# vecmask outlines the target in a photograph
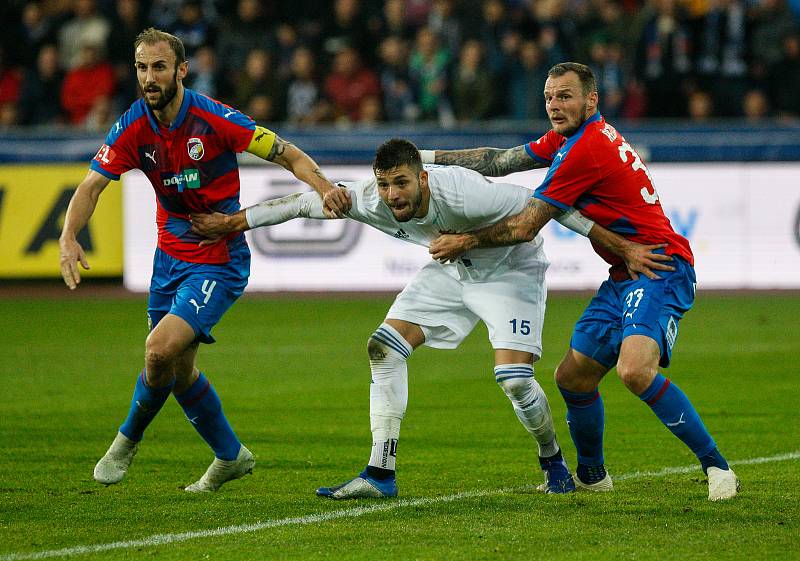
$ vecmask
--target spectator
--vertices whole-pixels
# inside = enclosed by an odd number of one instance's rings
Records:
[[[331,108],[328,102],[322,98],[319,84],[316,73],[316,63],[312,51],[306,47],[298,47],[292,57],[291,71],[286,96],[286,113],[289,121],[296,124],[315,124],[326,120],[330,115]]]
[[[102,47],[94,42],[88,41],[83,43],[79,52],[79,57],[77,66],[68,71],[64,79],[61,91],[61,103],[71,124],[83,125],[91,111],[108,103],[114,92],[115,84],[113,66],[102,58]]]
[[[218,60],[225,62],[220,79],[221,97],[226,100],[232,97],[234,88],[245,66],[245,61],[252,48],[270,52],[274,44],[266,31],[267,27],[262,15],[262,8],[259,0],[238,0],[236,15],[222,27],[219,34],[216,52]]]
[[[259,49],[254,49],[248,54],[245,64],[244,72],[236,83],[233,100],[233,105],[248,108],[253,98],[257,96],[261,98],[257,104],[263,116],[266,105],[263,98],[269,99],[269,118],[274,121],[280,118],[277,114],[276,109],[283,106],[279,99],[280,95],[278,82],[272,71],[272,58],[269,52]],[[255,120],[259,120],[248,111],[247,111]],[[267,119],[262,117],[262,121]]]
[[[695,40],[697,55],[695,66],[701,87],[711,93],[718,116],[737,116],[741,110],[743,97],[747,87],[748,67],[745,58],[748,36],[748,22],[743,0],[718,0],[701,21]]]
[[[688,111],[690,119],[694,122],[703,122],[708,120],[714,116],[714,104],[713,97],[707,92],[700,90],[695,90],[689,94],[688,101]]]
[[[437,35],[441,44],[451,53],[457,53],[461,50],[462,36],[462,24],[456,13],[455,0],[434,0],[428,18],[427,26]]]
[[[110,23],[105,17],[98,13],[95,0],[73,0],[73,15],[61,28],[58,33],[59,51],[61,58],[61,66],[68,70],[72,70],[81,64],[84,56],[82,52],[83,46],[90,43],[99,47],[105,47],[111,28]]]
[[[161,29],[171,28],[180,19],[180,12],[186,0],[153,0],[149,16],[149,20],[154,27]],[[202,12],[209,21],[216,21],[218,14],[216,7],[217,0],[201,0],[202,4]]]
[[[621,47],[617,44],[607,44],[599,41],[592,44],[590,51],[590,66],[596,76],[600,110],[605,118],[615,118],[620,115],[624,98],[624,93],[626,82],[626,78],[623,68]]]
[[[117,86],[112,112],[118,113],[129,107],[138,96],[139,90],[135,74],[130,69],[131,62],[134,58],[133,45],[137,36],[146,26],[146,20],[141,3],[137,0],[115,0],[114,5],[114,12],[111,19],[113,32],[108,37],[108,58],[113,67]]]
[[[273,59],[276,61],[277,65],[275,73],[280,79],[286,79],[291,73],[291,62],[295,51],[299,46],[299,38],[296,29],[291,25],[287,23],[279,24],[275,33],[275,45],[273,48],[274,55]]]
[[[798,24],[797,19],[787,7],[785,0],[762,0],[753,8],[753,20],[749,51],[752,56],[751,62],[752,66],[751,73],[760,78],[764,78],[767,70],[782,58],[782,38],[797,30]]]
[[[742,112],[748,122],[756,123],[769,117],[769,103],[766,95],[761,89],[751,89],[744,95]]]
[[[171,32],[182,40],[188,60],[193,64],[196,51],[204,45],[213,45],[216,39],[215,30],[205,15],[202,0],[183,0],[178,13],[178,17],[171,27]]]
[[[437,37],[429,28],[423,27],[417,32],[416,47],[411,56],[410,63],[410,75],[414,89],[415,97],[419,106],[421,119],[436,119],[444,125],[452,124],[454,118],[447,90],[450,56],[446,49],[439,46]]]
[[[453,86],[453,105],[456,118],[460,121],[470,122],[489,118],[494,104],[495,83],[491,74],[483,62],[483,52],[481,43],[477,40],[472,39],[465,42],[461,50],[459,64],[454,73]]]
[[[543,52],[536,41],[530,39],[524,41],[519,50],[518,57],[512,69],[509,92],[510,96],[509,104],[511,117],[516,120],[529,122],[533,120],[543,120],[547,118],[543,101],[543,92],[549,66],[545,63]]]
[[[414,29],[408,22],[406,18],[405,0],[386,0],[378,20],[377,28],[373,30],[376,44],[383,38],[390,36],[396,36],[409,41],[413,39],[415,34]]]
[[[21,59],[29,66],[35,65],[40,50],[44,45],[55,43],[57,39],[52,21],[45,13],[40,0],[32,0],[25,3],[22,11],[20,37],[21,41],[20,47],[23,51]]]
[[[191,72],[184,81],[190,88],[209,97],[216,98],[218,89],[217,62],[215,52],[210,46],[201,46],[195,53],[195,62]]]
[[[323,22],[322,41],[322,48],[325,56],[329,62],[347,46],[352,47],[368,62],[375,49],[371,39],[359,0],[334,0],[332,17],[328,18]]]
[[[372,96],[379,97],[381,93],[379,80],[375,72],[362,66],[359,54],[353,47],[344,47],[334,58],[332,73],[328,76],[325,82],[325,94],[333,104],[335,118],[357,122],[361,119],[361,105],[364,98]]]
[[[687,25],[674,0],[655,0],[654,4],[655,12],[648,18],[637,45],[636,62],[636,75],[641,81],[645,89],[648,117],[686,117],[686,101],[687,79],[692,69],[690,35]]]
[[[782,57],[771,69],[769,76],[770,93],[772,105],[777,115],[782,118],[800,118],[800,35],[793,33],[783,38],[782,45]]]
[[[63,114],[59,96],[54,95],[55,92],[61,92],[64,74],[59,65],[58,52],[55,45],[45,45],[39,51],[36,66],[26,71],[22,89],[19,116],[20,124],[27,125],[53,124],[62,122]]]
[[[18,67],[9,65],[6,61],[4,49],[0,46],[0,111],[2,111],[2,123],[5,128],[15,125],[18,120],[18,105],[22,84],[22,73]]]
[[[408,69],[408,47],[405,41],[398,36],[389,36],[379,45],[380,67],[380,79],[386,118],[390,121],[413,121],[417,119],[419,114]]]

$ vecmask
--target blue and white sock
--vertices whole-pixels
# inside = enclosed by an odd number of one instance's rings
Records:
[[[522,424],[538,443],[538,454],[540,458],[550,458],[559,452],[552,415],[547,398],[539,383],[535,380],[533,365],[524,363],[498,365],[494,367],[495,380],[512,403],[515,413]]]
[[[408,385],[407,360],[413,351],[412,347],[399,332],[384,322],[370,337],[368,348],[370,356],[371,379],[370,390],[370,418],[372,437],[372,450],[365,472],[371,477],[378,479],[389,479],[395,476],[397,447],[400,431],[400,426],[407,406],[408,396]]]
[[[590,392],[572,392],[559,387],[567,408],[567,421],[572,439],[576,448],[579,465],[596,467],[604,465],[603,443],[604,423],[604,408],[602,398],[598,390]],[[592,481],[582,480],[586,483],[592,483]]]
[[[146,384],[146,371],[142,370],[137,379],[128,415],[124,423],[120,426],[119,431],[130,440],[137,442],[142,440],[144,431],[158,413],[169,396],[174,385],[174,381],[167,386],[160,388],[152,388]]]
[[[694,407],[686,395],[673,382],[658,373],[650,386],[639,396],[653,411],[666,427],[692,450],[701,462],[704,472],[711,466],[728,469],[728,464],[719,452],[713,439],[707,430]]]
[[[240,442],[233,431],[222,410],[221,402],[211,383],[201,372],[198,378],[189,389],[175,397],[183,409],[187,418],[201,436],[213,450],[216,457],[222,460],[231,461],[236,459],[241,446]]]

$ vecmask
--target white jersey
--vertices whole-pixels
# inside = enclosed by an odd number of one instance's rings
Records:
[[[430,200],[428,212],[424,218],[413,218],[406,222],[397,222],[390,208],[379,197],[376,178],[341,184],[351,192],[353,203],[348,216],[402,240],[426,247],[444,231],[465,232],[483,228],[522,211],[532,195],[531,191],[519,185],[491,182],[477,172],[456,166],[427,165],[423,167],[428,173]],[[537,236],[532,242],[503,247],[473,249],[463,254],[456,262],[445,265],[449,275],[466,282],[482,282],[517,265],[534,260],[546,263],[541,237]]]

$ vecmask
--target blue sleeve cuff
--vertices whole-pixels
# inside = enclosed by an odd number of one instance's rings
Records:
[[[563,211],[569,210],[570,206],[547,196],[538,192],[534,192],[532,196],[536,198],[544,201],[558,208]]]
[[[549,166],[552,164],[552,160],[550,160],[543,158],[534,152],[530,147],[530,143],[525,144],[525,149],[528,155],[535,160],[540,163],[544,164],[545,166]]]
[[[93,160],[90,164],[90,169],[91,169],[112,180],[119,180],[120,176],[109,172],[101,167],[97,162]]]

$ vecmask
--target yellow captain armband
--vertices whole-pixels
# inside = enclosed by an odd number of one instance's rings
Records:
[[[262,158],[266,160],[270,154],[277,136],[275,133],[261,126],[257,125],[249,145],[246,150],[246,151]]]

